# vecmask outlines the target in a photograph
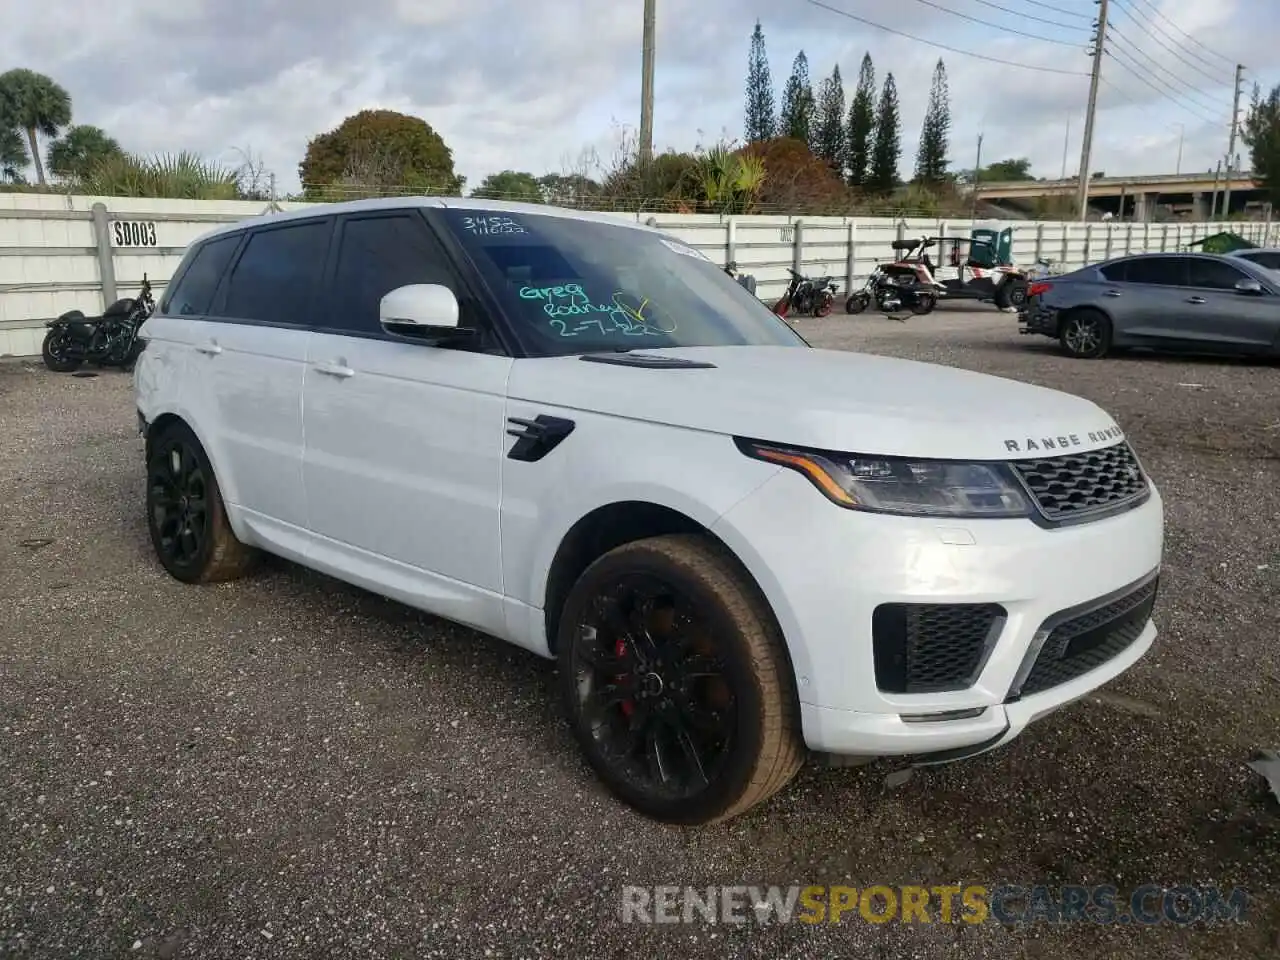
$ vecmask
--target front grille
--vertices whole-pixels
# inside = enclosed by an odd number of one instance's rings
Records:
[[[963,689],[972,685],[1007,616],[1005,609],[998,604],[913,604],[891,603],[878,606],[872,616],[873,655],[877,686],[881,691],[893,693],[922,693]]]
[[[1052,521],[1066,521],[1109,508],[1116,508],[1145,495],[1149,487],[1134,453],[1125,441],[1112,446],[1094,451],[1030,460],[1010,461],[1035,500],[1044,516]]]
[[[1149,581],[1122,597],[1056,625],[1051,630],[1021,688],[1016,692],[1018,696],[1032,695],[1069,681],[1102,665],[1125,650],[1138,639],[1150,619],[1158,591],[1158,578]]]

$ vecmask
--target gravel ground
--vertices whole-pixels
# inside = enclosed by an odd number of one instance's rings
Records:
[[[771,804],[729,824],[699,831],[655,826],[606,797],[580,759],[558,714],[550,665],[519,651],[278,561],[247,581],[210,588],[184,587],[154,563],[142,518],[141,442],[133,433],[130,377],[108,371],[95,378],[58,377],[27,361],[0,366],[0,622],[0,957],[322,957],[801,956],[1047,958],[1274,956],[1280,948],[1280,807],[1245,764],[1257,748],[1280,747],[1280,660],[1276,608],[1280,578],[1280,369],[1273,365],[1130,357],[1078,363],[1056,355],[1050,342],[1021,337],[1007,314],[942,311],[901,324],[876,316],[799,321],[815,344],[932,360],[1066,389],[1101,403],[1127,430],[1168,502],[1167,572],[1156,614],[1162,633],[1150,655],[1102,693],[1043,719],[1007,748],[976,759],[886,780],[900,765],[884,762],[854,769],[808,768]],[[622,884],[1001,884],[1065,884],[1216,884],[1250,891],[1249,923],[1212,926],[870,924],[853,914],[837,925],[623,925],[619,918]]]

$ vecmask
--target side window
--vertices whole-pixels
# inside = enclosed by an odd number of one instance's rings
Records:
[[[422,283],[443,284],[458,292],[446,254],[418,216],[410,214],[349,218],[342,224],[336,265],[329,297],[330,325],[342,331],[373,333],[380,332],[379,303],[385,294],[400,286]]]
[[[1280,270],[1280,253],[1272,252],[1263,252],[1244,255],[1243,259],[1247,259],[1256,264],[1265,268],[1275,270]]]
[[[270,323],[307,324],[313,296],[322,279],[331,226],[330,221],[311,221],[294,225],[266,228],[251,234],[245,248],[230,277],[225,305],[218,312],[221,316],[256,320]]]
[[[164,313],[185,316],[202,315],[207,313],[219,282],[241,240],[241,234],[237,233],[207,242],[200,247],[172,290],[165,297]]]
[[[1186,285],[1186,260],[1178,257],[1148,257],[1134,259],[1127,261],[1125,278],[1127,282],[1160,285]]]
[[[1241,270],[1225,261],[1205,258],[1192,258],[1189,262],[1189,286],[1221,290],[1233,290],[1236,283],[1249,277]]]
[[[1119,261],[1100,268],[1100,271],[1106,280],[1113,283],[1124,282],[1126,278],[1126,267],[1130,261]]]

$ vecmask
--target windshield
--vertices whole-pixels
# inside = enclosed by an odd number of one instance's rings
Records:
[[[671,237],[625,226],[544,214],[513,214],[481,209],[445,209],[445,220],[511,318],[526,351],[540,356],[665,347],[755,345],[808,346],[792,328],[705,256]]]

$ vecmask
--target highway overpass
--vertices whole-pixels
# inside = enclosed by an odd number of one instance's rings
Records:
[[[1225,178],[1211,172],[1120,177],[1095,177],[1090,181],[1089,200],[1091,209],[1099,213],[1108,212],[1131,220],[1142,221],[1171,217],[1186,217],[1199,221],[1213,219],[1212,210],[1221,210],[1224,197]],[[979,183],[976,189],[979,200],[1017,207],[1033,207],[1044,202],[1074,200],[1078,187],[1078,179],[1062,180],[1007,181]],[[1248,170],[1231,175],[1230,213],[1261,212],[1263,197],[1261,185],[1255,182]]]

